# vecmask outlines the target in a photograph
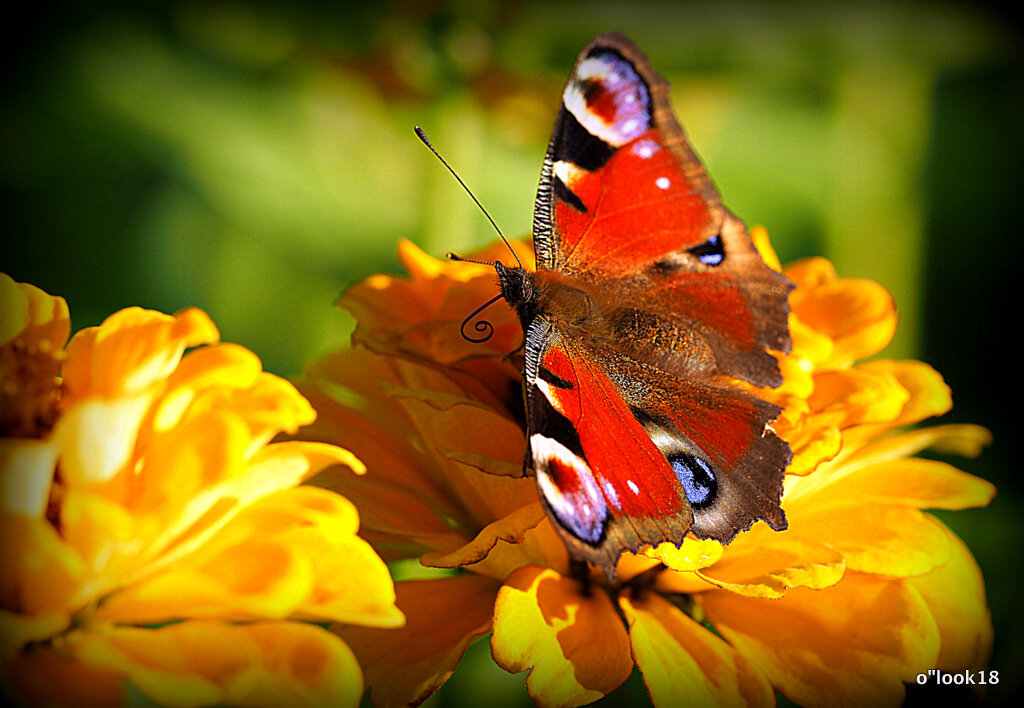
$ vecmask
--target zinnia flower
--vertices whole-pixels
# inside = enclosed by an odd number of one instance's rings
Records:
[[[296,484],[330,465],[350,475],[365,469],[349,451],[321,443],[269,442],[278,434],[314,420],[315,412],[290,383],[261,370],[259,358],[239,345],[215,344],[219,333],[205,313],[192,308],[171,316],[138,308],[127,308],[72,337],[65,300],[0,274],[0,425],[0,634],[4,688],[30,704],[103,705],[126,703],[134,692],[166,705],[357,705],[363,691],[362,674],[349,648],[334,634],[306,620],[390,627],[403,623],[386,565],[357,534],[358,516],[352,504],[336,493]]]
[[[399,256],[410,277],[373,276],[351,288],[340,303],[358,318],[352,346],[312,365],[300,386],[321,415],[300,437],[345,445],[366,462],[372,473],[359,478],[327,470],[312,482],[341,492],[356,504],[363,522],[361,534],[389,561],[412,559],[432,568],[460,569],[455,575],[397,582],[398,604],[408,619],[405,628],[388,632],[343,624],[334,627],[359,656],[375,705],[420,703],[449,678],[470,642],[489,633],[493,660],[510,672],[528,671],[528,692],[540,705],[569,706],[590,703],[615,690],[638,666],[654,705],[772,705],[777,691],[798,704],[900,704],[907,684],[929,669],[978,670],[985,666],[993,636],[979,569],[965,545],[926,509],[956,509],[987,504],[994,487],[943,462],[912,456],[927,448],[975,455],[987,441],[988,431],[974,426],[905,427],[950,409],[950,393],[938,373],[922,362],[878,360],[859,364],[886,346],[896,327],[895,308],[887,291],[871,281],[840,278],[823,258],[801,261],[783,271],[797,287],[791,296],[792,354],[779,356],[785,383],[761,393],[784,408],[774,427],[794,451],[782,502],[789,526],[781,533],[759,523],[727,544],[687,537],[679,549],[668,543],[621,559],[614,584],[594,570],[587,588],[569,573],[568,554],[538,501],[534,480],[521,476],[525,442],[519,371],[513,359],[522,337],[517,317],[501,302],[487,312],[493,337],[477,345],[460,336],[462,319],[497,291],[492,269],[468,263],[439,262],[403,242]],[[752,234],[768,264],[780,269],[762,228]],[[482,261],[504,256],[496,246],[477,256]],[[530,265],[529,247],[517,243],[519,258]]]

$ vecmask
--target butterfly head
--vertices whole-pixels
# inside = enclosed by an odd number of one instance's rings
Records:
[[[494,264],[498,277],[502,296],[516,311],[524,325],[530,322],[537,313],[538,295],[536,280],[533,274],[520,267],[508,266],[498,261]]]

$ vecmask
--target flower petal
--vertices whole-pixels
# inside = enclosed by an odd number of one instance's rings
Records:
[[[249,705],[357,706],[362,692],[362,678],[353,653],[336,636],[317,626],[292,622],[268,622],[243,625],[231,625],[207,621],[190,621],[154,629],[118,627],[105,632],[82,631],[67,637],[67,649],[82,662],[122,674],[158,703],[183,706],[208,704]]]
[[[740,653],[663,598],[652,592],[639,596],[627,594],[620,595],[619,602],[629,625],[629,638],[633,656],[642,674],[653,704],[662,708],[685,705],[730,706],[774,706],[775,698],[770,684]]]
[[[17,514],[32,517],[42,517],[49,501],[58,449],[52,439],[0,438],[0,512]]]
[[[166,571],[113,594],[96,610],[95,619],[136,624],[151,624],[181,618],[239,617],[285,617],[291,615],[380,626],[399,626],[403,619],[394,606],[394,590],[387,568],[366,542],[356,536],[358,522],[354,506],[337,494],[310,487],[297,487],[270,495],[245,508],[195,552]]]
[[[63,374],[69,401],[74,402],[90,396],[113,397],[141,394],[155,383],[169,376],[176,366],[186,348],[217,341],[219,334],[209,317],[201,310],[189,308],[173,316],[136,307],[129,307],[114,313],[98,326],[79,331],[69,342]]]
[[[491,645],[493,659],[506,670],[515,673],[530,669],[527,685],[530,696],[542,706],[577,706],[599,699],[619,686],[631,674],[633,663],[629,649],[628,635],[607,594],[598,590],[585,594],[576,581],[563,577],[553,570],[527,565],[511,574],[498,594]]]
[[[754,601],[722,590],[699,595],[702,606],[716,629],[788,698],[800,705],[900,705],[904,696],[904,682],[912,682],[918,673],[934,666],[939,649],[939,631],[922,596],[901,582],[854,573],[848,573],[840,583],[824,590],[796,589],[780,599]]]
[[[51,295],[31,284],[16,282],[8,274],[0,273],[0,347],[19,337],[26,345],[43,349],[49,352],[56,352],[63,348],[70,333],[70,318],[67,303],[62,297]]]
[[[404,627],[386,630],[352,626],[337,626],[332,629],[354,650],[364,671],[371,699],[377,706],[417,705],[439,688],[451,675],[471,641],[490,631],[494,599],[500,583],[484,576],[466,574],[438,579],[396,582],[397,604],[407,620]]]
[[[125,704],[122,677],[116,672],[80,661],[64,652],[47,645],[37,645],[4,662],[5,680],[25,705],[94,708],[101,706],[120,706]]]
[[[980,670],[985,668],[992,651],[993,631],[991,615],[986,605],[984,585],[980,569],[965,544],[951,533],[953,548],[949,562],[928,574],[908,579],[906,583],[918,591],[930,609],[937,623],[941,639],[941,646],[936,667],[951,673],[965,669]]]
[[[950,533],[933,518],[912,507],[900,504],[866,503],[846,504],[815,504],[812,509],[788,507],[787,514],[792,534],[829,546],[843,555],[848,569],[893,577],[905,577],[929,572],[947,561],[950,551]]]
[[[861,370],[888,374],[894,377],[909,394],[908,402],[897,418],[892,421],[894,425],[901,426],[916,423],[926,418],[943,414],[949,411],[952,406],[951,392],[940,374],[924,362],[912,361],[874,360],[860,365]]]
[[[724,545],[713,539],[702,540],[687,534],[679,548],[669,542],[665,542],[656,547],[643,550],[641,554],[660,561],[666,566],[675,571],[693,571],[708,567],[718,562],[724,554]]]
[[[817,492],[819,502],[826,502],[826,497],[841,500],[845,503],[856,501],[864,504],[899,503],[925,509],[962,509],[987,505],[997,492],[994,485],[943,462],[919,458],[901,458],[894,460],[880,462],[854,469],[852,465],[844,465],[851,472],[836,477]],[[795,497],[787,501],[795,504],[799,500]]]
[[[546,518],[546,512],[538,501],[527,505],[484,527],[473,540],[452,551],[446,553],[436,552],[428,553],[421,557],[421,562],[429,567],[452,568],[478,563],[483,560],[499,541],[516,544],[521,543],[527,531],[535,527]]]
[[[835,278],[823,269],[812,267],[798,274],[796,268],[787,268],[785,273],[799,285],[790,296],[791,310],[798,319],[815,330],[830,337],[834,343],[834,349],[828,360],[820,364],[821,368],[834,369],[843,368],[856,359],[866,358],[878,352],[888,344],[894,334],[897,321],[895,306],[889,293],[879,284],[865,279]],[[811,259],[815,264],[822,259]]]
[[[720,562],[696,574],[703,579],[717,587],[750,597],[763,598],[779,598],[792,588],[803,587],[819,589],[831,586],[840,581],[846,569],[846,560],[842,554],[820,543],[810,541],[788,534],[766,531],[763,526],[753,531],[736,550],[730,549]],[[770,533],[777,538],[767,538]]]

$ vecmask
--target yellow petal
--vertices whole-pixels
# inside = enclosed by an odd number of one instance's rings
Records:
[[[932,449],[949,454],[971,457],[977,456],[983,448],[991,443],[992,437],[988,430],[979,426],[964,424],[945,425],[926,427],[899,433],[873,441],[857,450],[845,460],[844,467],[855,468],[909,456],[926,449]]]
[[[52,439],[40,439],[0,438],[0,512],[17,514],[32,517],[41,517],[46,510],[50,495],[58,451],[56,444]]]
[[[441,686],[451,675],[472,640],[490,631],[493,606],[499,582],[471,573],[439,579],[402,581],[396,584],[398,606],[407,619],[405,626],[397,629],[376,629],[352,626],[338,626],[334,629],[354,651],[363,669],[372,702],[378,706],[418,705]]]
[[[922,362],[907,360],[902,361],[884,360],[876,360],[859,365],[862,370],[892,375],[909,394],[909,400],[894,423],[901,426],[916,423],[926,418],[946,413],[952,406],[951,392],[940,374],[930,366]]]
[[[813,509],[797,508],[792,505],[786,510],[791,530],[794,535],[826,545],[841,553],[848,569],[895,577],[904,577],[925,573],[946,562],[950,552],[950,534],[931,517],[912,507],[900,504],[866,503],[815,505]]]
[[[815,376],[815,390],[808,400],[814,416],[830,416],[840,427],[848,427],[856,424],[893,421],[899,416],[910,395],[888,371],[873,371],[859,367],[840,371],[823,373]]]
[[[949,562],[928,574],[908,579],[907,584],[918,591],[930,609],[937,623],[941,639],[941,647],[936,667],[950,673],[966,669],[979,670],[986,668],[992,650],[993,636],[992,618],[986,604],[983,579],[980,570],[966,545],[951,532],[953,548]]]
[[[70,600],[78,591],[86,576],[87,564],[75,549],[66,544],[51,524],[44,518],[31,518],[6,513],[0,515],[0,593],[4,609],[15,610],[28,618],[56,613],[68,614]]]
[[[900,705],[904,696],[904,682],[913,682],[917,674],[934,666],[939,649],[939,630],[920,594],[901,583],[856,573],[848,573],[840,583],[823,590],[797,589],[776,600],[752,600],[722,590],[699,595],[705,613],[718,631],[788,698],[799,705],[873,706]]]
[[[94,616],[96,620],[138,625],[157,624],[184,618],[283,618],[295,611],[300,599],[310,595],[313,574],[307,559],[284,545],[263,539],[250,539],[231,546],[215,556],[216,565],[179,565],[170,570],[122,589],[112,595],[99,607]]]
[[[831,262],[821,257],[808,257],[789,264],[784,268],[784,273],[799,289],[808,290],[837,279],[837,272]]]
[[[70,320],[67,303],[62,297],[50,295],[34,285],[16,282],[8,274],[0,273],[0,347],[19,337],[26,345],[45,349],[52,352],[59,351],[64,345],[70,333]]]
[[[693,571],[708,567],[718,562],[724,553],[724,548],[722,544],[712,539],[703,540],[687,535],[679,547],[669,542],[665,542],[656,547],[642,551],[642,555],[658,560],[671,569],[677,571]]]
[[[987,505],[997,492],[994,485],[943,462],[918,458],[903,458],[879,462],[862,467],[834,479],[815,493],[820,501],[825,496],[847,502],[857,501],[864,504],[883,503],[900,503],[926,509],[961,509]],[[787,501],[796,504],[796,497]]]
[[[778,272],[782,272],[782,267],[777,255],[771,245],[767,231],[763,226],[755,226],[750,229],[750,235],[755,247],[762,258],[769,267]]]
[[[160,528],[160,534],[151,543],[150,556],[160,552],[159,563],[162,568],[193,552],[249,504],[276,491],[297,485],[313,474],[331,465],[345,465],[360,473],[366,469],[351,453],[335,446],[321,443],[291,441],[268,445],[254,456],[244,474],[236,475],[203,490],[191,497],[177,515],[165,521]],[[152,573],[156,568],[146,568]]]
[[[55,636],[70,625],[71,617],[69,612],[58,610],[41,614],[31,615],[0,609],[0,661],[13,656],[31,642],[42,642]]]
[[[68,357],[63,372],[68,399],[73,402],[91,396],[113,398],[125,395],[140,395],[153,384],[168,377],[177,365],[185,348],[216,341],[220,334],[207,315],[192,307],[172,316],[131,306],[113,314],[97,327],[84,329],[77,333],[68,344]]]
[[[795,435],[782,436],[790,443],[793,454],[793,459],[786,471],[787,475],[806,475],[816,470],[820,464],[833,458],[841,451],[843,443],[842,434],[837,426],[832,424],[813,424],[800,431]]]
[[[503,668],[514,673],[530,669],[526,687],[534,701],[543,706],[578,706],[599,699],[619,686],[631,673],[633,662],[630,654],[628,635],[607,594],[598,590],[585,595],[577,582],[561,576],[555,571],[534,566],[526,566],[516,571],[506,579],[495,604],[495,620],[491,643],[493,659]]]
[[[110,399],[94,398],[82,400],[63,414],[57,426],[58,440],[62,450],[61,460],[63,473],[70,485],[98,485],[108,482],[128,464],[134,452],[140,424],[152,399],[148,394]]]
[[[188,621],[155,629],[115,628],[105,632],[81,632],[68,636],[68,650],[82,662],[122,674],[152,699],[161,704],[187,706],[206,704],[241,705],[357,706],[362,692],[362,676],[352,652],[336,636],[317,626],[292,622],[269,622],[244,625],[234,625],[205,621]]]
[[[835,350],[835,344],[829,336],[818,331],[800,321],[796,316],[791,314],[789,320],[789,324],[792,342],[791,355],[800,362],[805,364],[809,362],[814,365],[822,364],[830,360]]]
[[[740,537],[717,564],[696,573],[700,578],[717,587],[750,597],[765,598],[783,597],[791,588],[804,587],[819,589],[837,584],[845,573],[846,561],[842,554],[821,543],[800,538],[792,534],[767,531],[764,526],[758,526]]]
[[[629,624],[629,636],[633,656],[642,674],[653,704],[660,708],[686,705],[699,706],[772,706],[776,703],[770,683],[740,653],[657,594],[648,593],[639,597],[626,594],[620,596],[619,603]]]

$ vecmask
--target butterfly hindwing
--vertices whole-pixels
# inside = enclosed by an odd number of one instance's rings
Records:
[[[779,503],[783,470],[791,458],[788,446],[770,431],[768,424],[778,413],[777,407],[725,382],[675,379],[612,348],[595,349],[572,329],[558,330],[542,318],[535,318],[527,334],[525,371],[531,459],[542,499],[573,554],[602,566],[611,578],[620,552],[668,541],[679,542],[689,529],[697,536],[725,542],[760,518],[779,530],[787,525]]]

